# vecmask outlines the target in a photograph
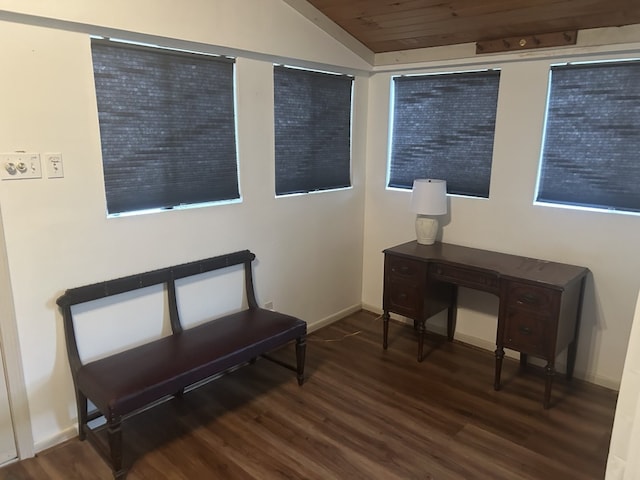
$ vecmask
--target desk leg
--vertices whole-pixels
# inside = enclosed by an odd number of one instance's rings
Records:
[[[383,313],[383,349],[386,350],[388,346],[388,336],[389,322],[390,316],[389,312],[385,310]]]
[[[555,374],[555,368],[553,362],[548,362],[545,368],[545,387],[544,400],[543,405],[544,409],[548,409],[550,407],[551,393],[553,381]]]
[[[450,304],[448,308],[447,321],[447,335],[449,341],[453,341],[455,332],[457,317],[457,301],[458,289],[457,285],[452,285],[451,300]]]
[[[577,341],[575,340],[569,344],[568,348],[567,359],[566,378],[568,381],[572,380],[575,365],[575,361],[577,352]]]
[[[422,363],[423,358],[423,354],[424,338],[426,331],[425,323],[426,321],[425,319],[421,319],[418,323],[418,350],[417,361]]]
[[[579,334],[585,290],[586,276],[581,281],[580,291],[576,316],[576,323],[574,337],[568,347],[567,360],[566,377],[568,381],[572,380],[573,376],[577,351],[577,341]]]
[[[498,345],[495,351],[495,355],[496,361],[495,367],[494,390],[498,391],[501,387],[501,372],[504,355],[505,354],[502,345]]]
[[[525,353],[520,353],[520,367],[525,370],[528,364],[528,355]]]

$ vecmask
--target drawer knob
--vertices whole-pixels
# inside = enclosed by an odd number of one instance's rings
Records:
[[[531,335],[532,333],[531,329],[527,327],[523,326],[520,326],[518,329],[521,334],[527,336]]]
[[[410,273],[410,269],[408,266],[404,266],[396,267],[395,266],[391,268],[391,270],[393,273],[397,273],[401,274],[406,275]]]
[[[539,299],[537,295],[530,293],[525,293],[517,299],[517,304],[535,305],[539,303]]]

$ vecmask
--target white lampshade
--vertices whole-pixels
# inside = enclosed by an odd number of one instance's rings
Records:
[[[438,230],[438,220],[431,217],[439,215],[447,214],[446,181],[434,179],[414,179],[411,201],[411,211],[417,214],[415,224],[417,243],[425,245],[432,245],[435,241]]]
[[[426,215],[443,215],[447,213],[446,181],[435,179],[414,179],[411,201],[411,211],[417,214]]]

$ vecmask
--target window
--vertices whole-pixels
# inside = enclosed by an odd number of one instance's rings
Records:
[[[234,94],[234,61],[226,58],[101,40],[92,40],[92,51],[99,118],[108,215],[152,209],[163,209],[239,198],[236,145]]]
[[[275,171],[276,195],[283,195],[341,188],[350,186],[351,152],[351,107],[353,77],[348,76],[305,70],[275,65],[274,70]]]
[[[640,61],[553,66],[551,70],[546,122],[536,200],[540,202],[601,209],[640,212],[640,163],[638,157],[640,143]]]
[[[389,187],[411,189],[415,178],[434,178],[446,180],[448,193],[487,198],[489,193],[499,81],[500,75],[498,71],[482,71],[431,75],[399,76],[393,78],[393,113],[388,183]]]

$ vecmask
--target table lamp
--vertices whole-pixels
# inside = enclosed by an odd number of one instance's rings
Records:
[[[411,200],[411,211],[417,214],[415,226],[416,230],[417,241],[419,244],[430,245],[434,243],[438,229],[438,220],[434,216],[447,214],[446,180],[430,179],[415,179],[413,185]]]

